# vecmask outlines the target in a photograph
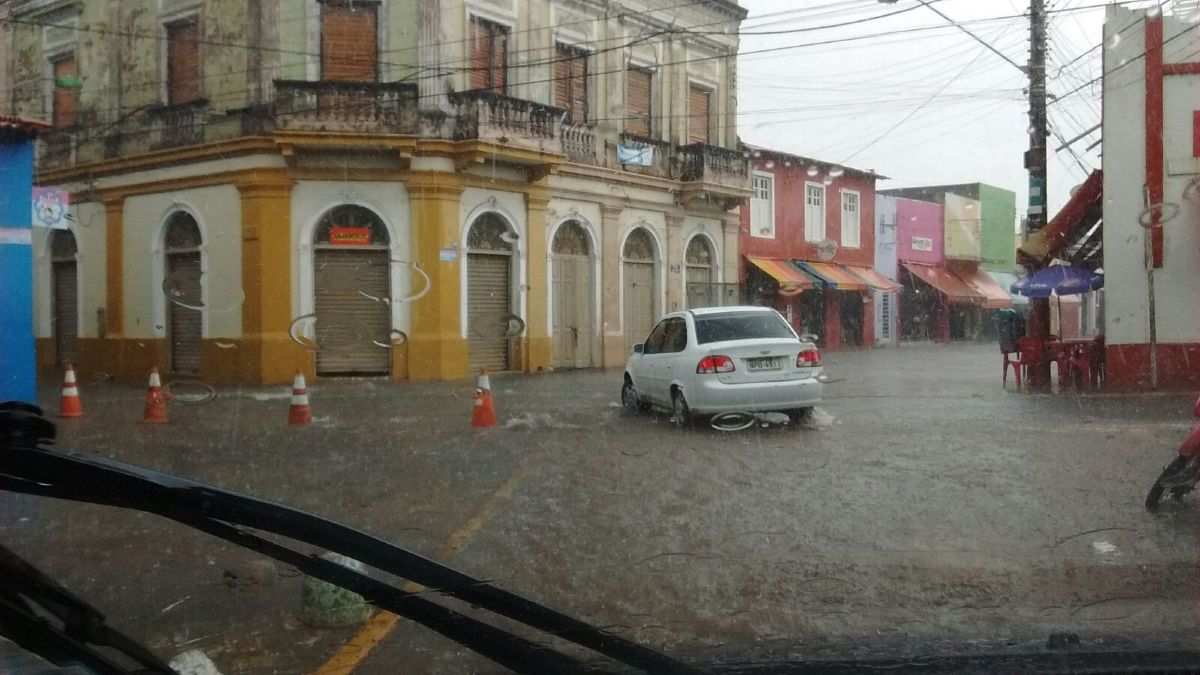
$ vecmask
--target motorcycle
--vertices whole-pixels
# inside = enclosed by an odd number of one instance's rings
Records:
[[[1180,501],[1184,495],[1193,490],[1200,479],[1200,421],[1198,421],[1178,449],[1178,456],[1166,466],[1148,493],[1145,503],[1146,508],[1153,513],[1157,508],[1168,490],[1176,501]],[[1200,399],[1197,399],[1193,411],[1195,416],[1200,419]]]

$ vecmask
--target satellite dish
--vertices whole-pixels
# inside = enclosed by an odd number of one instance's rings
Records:
[[[832,240],[827,239],[816,244],[816,254],[819,260],[826,262],[832,261],[838,251],[838,243]]]

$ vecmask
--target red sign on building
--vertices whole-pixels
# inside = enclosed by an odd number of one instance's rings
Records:
[[[329,241],[331,245],[338,246],[353,246],[370,245],[372,241],[371,234],[371,229],[368,227],[341,227],[335,226],[330,229]]]

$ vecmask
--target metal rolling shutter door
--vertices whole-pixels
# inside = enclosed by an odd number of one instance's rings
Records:
[[[482,367],[496,372],[509,369],[507,326],[505,316],[511,313],[510,294],[510,257],[504,255],[468,254],[468,312],[469,362],[473,373]]]
[[[55,321],[54,332],[58,363],[76,361],[78,356],[77,351],[78,321],[78,303],[77,266],[76,262],[57,262],[53,264],[54,284],[54,317]]]
[[[171,372],[186,374],[199,374],[201,365],[202,312],[184,307],[172,302],[168,302],[171,355]],[[201,271],[201,262],[200,253],[173,254],[168,257],[170,273],[184,279],[200,279]],[[182,289],[185,294],[177,299],[181,303],[197,307],[201,305],[201,288],[199,282],[185,284]]]
[[[366,298],[363,293],[378,298],[390,297],[389,263],[387,251],[359,250],[338,251],[318,249],[315,258],[315,298],[317,351],[317,373],[323,375],[350,374],[386,374],[390,372],[391,360],[390,349],[373,343],[389,344],[390,314],[387,304]]]

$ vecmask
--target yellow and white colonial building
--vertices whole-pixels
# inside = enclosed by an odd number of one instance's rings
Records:
[[[283,383],[294,376],[380,375],[415,380],[463,378],[480,368],[532,372],[561,368],[618,366],[663,312],[736,299],[738,205],[749,195],[749,167],[736,138],[736,32],[745,12],[730,0],[677,3],[670,0],[263,0],[122,0],[75,2],[32,0],[12,3],[9,68],[15,113],[51,120],[56,128],[39,142],[38,183],[70,192],[70,229],[35,232],[35,283],[39,361],[47,370],[69,358],[84,371],[140,381],[151,367],[216,383]]]

